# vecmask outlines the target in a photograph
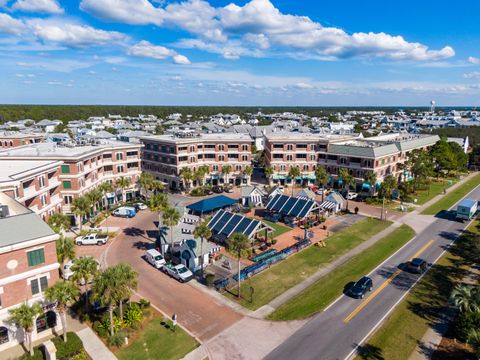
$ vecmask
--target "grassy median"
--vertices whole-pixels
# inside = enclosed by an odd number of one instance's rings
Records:
[[[447,251],[395,309],[380,328],[374,334],[367,343],[359,348],[359,354],[356,359],[380,359],[399,360],[408,359],[430,326],[441,320],[443,311],[448,303],[448,297],[455,284],[467,275],[469,263],[473,259],[468,259],[469,254],[468,247],[477,242],[479,237],[472,236],[474,229],[478,226],[478,222],[472,225],[467,233],[458,240],[454,246]]]
[[[373,245],[322,278],[305,290],[281,306],[267,317],[271,320],[289,320],[302,319],[310,316],[322,310],[335,299],[342,294],[344,285],[355,280],[370,272],[397,250],[415,236],[414,230],[407,225],[403,225]]]
[[[451,191],[437,202],[427,208],[423,210],[421,214],[428,215],[434,215],[442,211],[448,209],[474,189],[474,188],[480,184],[480,174],[477,175],[465,182],[452,191]]]
[[[236,288],[231,289],[233,293],[225,292],[225,295],[239,302],[244,306],[250,309],[255,310],[268,303],[287,290],[298,284],[319,270],[319,269],[391,225],[390,221],[382,221],[372,218],[367,218],[331,236],[326,240],[327,246],[322,248],[312,246],[289,258],[273,266],[269,269],[247,280],[242,283],[242,294],[244,298],[238,300],[235,294]],[[249,290],[252,286],[254,290],[253,301],[250,302]]]

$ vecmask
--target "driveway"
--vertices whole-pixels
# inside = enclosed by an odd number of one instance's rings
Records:
[[[205,293],[197,289],[191,284],[182,284],[162,273],[145,262],[142,258],[146,248],[155,240],[158,215],[146,210],[141,212],[133,219],[115,219],[115,225],[122,229],[113,242],[109,246],[105,256],[109,265],[124,262],[131,264],[139,274],[138,294],[150,300],[154,305],[170,316],[175,313],[180,323],[201,340],[205,341],[213,337],[240,320],[242,316],[227,306],[220,303]]]

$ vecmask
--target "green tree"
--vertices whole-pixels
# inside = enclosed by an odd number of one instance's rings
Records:
[[[229,251],[233,253],[237,258],[238,264],[237,270],[238,270],[237,274],[238,278],[237,280],[238,292],[237,297],[240,298],[241,296],[241,280],[240,276],[241,270],[241,259],[242,255],[246,250],[250,248],[251,243],[247,236],[241,233],[235,233],[227,240],[227,244]]]
[[[425,183],[428,181],[429,177],[433,175],[434,164],[430,155],[426,150],[416,149],[408,154],[408,158],[406,163],[407,167],[414,177],[415,178],[414,187],[418,186],[418,184]]]
[[[101,201],[103,197],[102,191],[98,189],[92,189],[92,190],[88,192],[85,196],[91,207],[93,207],[93,211],[95,212],[97,211],[99,202],[101,202]]]
[[[184,167],[180,169],[179,174],[179,175],[182,179],[184,183],[185,187],[187,191],[188,192],[191,186],[191,182],[193,179],[193,175],[192,170],[188,167]]]
[[[110,331],[110,336],[114,335],[113,317],[113,313],[114,309],[119,297],[119,293],[118,286],[120,279],[118,279],[118,272],[115,267],[109,267],[102,272],[101,272],[95,277],[95,281],[92,290],[92,295],[93,299],[100,302],[104,306],[108,307]]]
[[[70,217],[61,213],[54,213],[49,217],[48,221],[48,225],[56,232],[60,234],[62,233],[70,227]]]
[[[37,317],[43,314],[43,309],[39,303],[34,303],[30,305],[26,302],[20,305],[19,307],[9,310],[9,322],[13,323],[19,328],[23,329],[25,338],[24,337],[24,342],[26,341],[29,352],[31,357],[33,357],[33,349],[32,334]]]
[[[224,177],[224,181],[225,183],[229,183],[229,176],[232,171],[232,166],[227,164],[222,166],[221,172]]]
[[[67,342],[67,325],[66,314],[67,306],[73,303],[78,296],[79,292],[77,288],[71,282],[67,281],[60,281],[55,283],[52,287],[47,288],[45,292],[45,297],[49,300],[56,303],[56,307],[61,319],[62,326],[63,332],[63,338],[64,342]]]
[[[474,350],[478,358],[480,359],[480,330],[478,329],[470,329],[467,340],[468,344],[470,344]]]
[[[181,219],[181,216],[179,212],[176,208],[168,207],[170,208],[165,209],[163,213],[162,218],[164,224],[169,227],[170,239],[171,246],[170,251],[173,251],[174,240],[173,237],[173,228],[178,225]]]
[[[364,177],[364,179],[370,186],[370,194],[373,196],[375,192],[375,188],[377,180],[377,176],[375,172],[373,171],[367,171]]]
[[[112,267],[115,269],[116,289],[118,295],[116,296],[119,306],[119,310],[120,316],[123,320],[123,300],[129,300],[137,288],[138,284],[138,273],[133,269],[131,265],[124,263],[120,263]]]
[[[390,201],[394,190],[396,189],[398,184],[394,176],[392,175],[387,175],[383,180],[381,184],[380,191],[380,196],[386,198]]]
[[[338,175],[341,180],[342,178],[342,180],[347,191],[346,206],[347,212],[349,208],[348,192],[349,193],[350,191],[350,186],[355,185],[355,178],[349,173],[348,169],[344,168],[341,168]]]
[[[162,181],[158,180],[153,180],[152,185],[152,191],[154,191],[154,193],[161,192],[163,192],[165,189],[165,185]]]
[[[72,213],[77,217],[77,221],[79,226],[79,231],[81,232],[82,231],[83,219],[89,214],[90,210],[90,204],[86,197],[82,196],[73,199],[71,210],[72,208]]]
[[[140,194],[141,194],[146,197],[148,193],[148,191],[152,190],[153,183],[154,179],[151,173],[143,172],[142,173],[139,180],[139,186]]]
[[[71,269],[73,273],[72,280],[77,284],[83,286],[83,290],[85,311],[88,311],[88,297],[87,295],[89,283],[95,276],[98,272],[98,265],[96,261],[93,257],[89,256],[85,256],[74,260]]]
[[[326,184],[327,184],[329,179],[329,175],[324,166],[318,165],[315,170],[315,176],[317,184],[323,188],[322,195],[322,203],[324,200],[324,196]]]
[[[153,212],[159,213],[158,214],[158,229],[159,237],[161,233],[162,219],[162,212],[169,207],[168,206],[168,200],[167,196],[163,193],[154,193],[150,198],[147,204],[148,204],[149,209]],[[160,246],[160,243],[156,245]]]
[[[474,312],[480,310],[480,292],[479,288],[469,285],[458,284],[454,288],[450,296],[450,300],[454,306],[458,307],[461,312]]]
[[[247,178],[247,184],[250,184],[250,180],[253,173],[253,171],[252,167],[247,165],[244,170],[244,173]]]
[[[105,196],[109,193],[110,193],[114,192],[114,188],[111,182],[107,181],[100,184],[100,186],[98,188],[101,192],[103,196],[104,202],[106,205],[106,209],[108,209],[108,198]]]
[[[288,176],[292,182],[292,196],[294,196],[294,191],[296,184],[296,178],[300,176],[301,176],[300,168],[297,166],[293,166],[289,168]]]
[[[74,240],[61,235],[56,241],[56,245],[57,261],[61,264],[61,268],[60,272],[63,274],[65,263],[68,260],[73,260],[75,257],[75,247]]]
[[[200,243],[201,265],[200,263],[201,269],[201,278],[203,279],[204,256],[203,253],[203,244],[204,240],[209,238],[212,236],[212,232],[208,226],[208,221],[204,221],[198,225],[195,229],[193,233],[193,234],[196,238],[200,238],[201,242]]]
[[[131,181],[129,178],[125,177],[121,177],[116,180],[115,185],[116,189],[119,190],[117,189],[121,190],[122,196],[122,202],[125,202],[126,200],[125,192],[131,185]]]
[[[269,166],[264,168],[264,173],[268,180],[269,186],[271,183],[272,177],[274,173],[274,171],[272,167]]]

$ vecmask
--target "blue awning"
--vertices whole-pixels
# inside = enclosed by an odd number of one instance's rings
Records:
[[[341,185],[343,184],[343,180],[341,179],[342,178],[338,179],[338,184]]]
[[[207,213],[216,210],[231,206],[238,203],[238,200],[233,199],[223,195],[218,196],[206,199],[200,201],[187,206],[187,208],[192,210],[198,213]]]
[[[368,192],[371,188],[371,184],[367,182],[363,182],[362,185],[362,190],[368,190]]]

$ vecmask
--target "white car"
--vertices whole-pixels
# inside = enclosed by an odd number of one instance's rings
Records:
[[[353,200],[357,198],[358,197],[358,193],[353,192],[349,192],[347,195],[347,199],[349,200]]]
[[[134,207],[139,210],[144,210],[148,209],[148,206],[146,204],[142,203],[138,202],[140,203],[136,203],[135,202]]]
[[[76,260],[71,260],[66,263],[65,264],[63,269],[62,274],[64,280],[68,280],[74,275],[74,271],[71,268],[75,261]],[[94,259],[97,264],[97,270],[100,269],[100,263],[97,261],[99,260]],[[84,285],[85,283],[86,282],[82,279],[80,282],[81,285]]]

